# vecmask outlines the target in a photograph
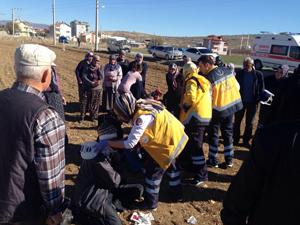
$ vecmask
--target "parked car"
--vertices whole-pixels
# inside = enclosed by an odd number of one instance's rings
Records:
[[[186,49],[181,47],[179,47],[178,50],[184,52],[182,51],[186,51]]]
[[[59,39],[59,43],[67,43],[68,45],[69,42],[67,38],[63,36],[60,36]]]
[[[148,48],[148,53],[151,54],[152,54],[152,50],[158,46],[152,46]]]
[[[172,53],[173,55],[173,59],[181,59],[182,57],[182,52],[177,50],[177,49],[170,45],[162,45],[157,47],[152,50],[152,54],[155,59],[156,57],[165,58],[167,60],[172,59]]]
[[[193,62],[197,62],[198,59],[203,55],[213,55],[214,57],[214,59],[217,55],[218,54],[214,53],[210,50],[204,47],[193,47],[189,48],[185,51],[183,53],[183,59],[188,58],[186,57],[190,57]]]

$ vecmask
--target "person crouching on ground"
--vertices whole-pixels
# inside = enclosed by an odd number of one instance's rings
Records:
[[[195,175],[193,180],[188,183],[192,186],[197,186],[203,182],[208,180],[208,173],[205,158],[204,152],[202,146],[206,127],[209,125],[212,115],[212,101],[210,93],[210,82],[202,76],[198,74],[197,66],[194,63],[190,62],[183,65],[183,72],[185,79],[183,85],[183,92],[181,104],[180,119],[181,123],[186,126],[186,132],[189,137],[188,148],[190,151],[190,155],[192,162]]]
[[[76,221],[88,225],[121,225],[121,222],[116,210],[123,211],[127,209],[134,201],[142,196],[143,192],[143,186],[139,184],[122,184],[122,167],[119,154],[116,150],[107,145],[102,148],[101,151],[95,152],[93,147],[98,142],[87,142],[80,148],[80,154],[83,159],[76,181],[76,189],[74,197],[74,201],[76,206],[72,211]],[[118,132],[117,128],[108,122],[105,122],[101,124],[99,132],[99,140],[112,140],[118,138],[122,138]]]
[[[100,150],[108,144],[109,146],[117,148],[124,148],[131,149],[139,142],[151,157],[148,162],[146,168],[146,182],[145,201],[135,204],[135,208],[142,210],[156,210],[158,203],[160,184],[166,169],[169,179],[169,188],[168,193],[176,200],[182,200],[182,190],[180,176],[176,163],[176,159],[183,149],[188,141],[188,137],[184,132],[184,127],[165,107],[161,102],[149,99],[142,99],[136,100],[131,93],[125,93],[118,98],[114,105],[114,111],[119,121],[127,122],[131,120],[133,121],[133,126],[127,140],[111,141],[100,141],[98,144],[98,149]]]

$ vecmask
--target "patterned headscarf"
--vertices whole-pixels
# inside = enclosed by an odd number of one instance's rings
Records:
[[[153,99],[147,98],[149,99],[139,99],[136,103],[135,109],[139,109],[151,111],[151,114],[154,115],[162,111],[165,107],[160,101],[157,101]]]
[[[143,54],[141,53],[137,53],[135,59],[136,62],[138,57],[142,57],[143,60]]]
[[[170,63],[169,65],[169,69],[175,69],[175,72],[172,74],[171,75],[169,71],[168,74],[168,79],[172,81],[172,87],[174,91],[177,87],[177,84],[176,79],[179,73],[177,66],[175,63]]]
[[[281,78],[284,78],[288,77],[289,67],[288,65],[284,64],[282,66],[281,64],[278,68],[278,69],[282,69],[283,70],[283,74]]]
[[[130,93],[125,93],[123,94],[117,98],[114,104],[114,110],[115,110],[123,117],[128,121],[133,118],[133,116],[135,108],[136,100],[134,96]]]
[[[84,59],[89,65],[90,63],[88,59],[90,56],[94,56],[92,52],[87,52],[85,56],[85,59]]]

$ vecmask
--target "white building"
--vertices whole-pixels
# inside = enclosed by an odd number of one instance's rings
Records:
[[[74,36],[79,37],[81,33],[82,34],[89,33],[90,31],[90,25],[86,22],[82,22],[75,20],[70,23],[72,32],[71,35]]]
[[[56,38],[61,37],[59,36],[64,36],[68,38],[69,40],[71,37],[71,26],[65,23],[66,22],[59,23],[61,22],[56,22],[55,25],[55,34]],[[49,32],[52,37],[53,35],[53,25],[50,25],[49,28]]]

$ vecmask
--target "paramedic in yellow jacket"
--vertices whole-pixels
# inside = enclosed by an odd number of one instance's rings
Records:
[[[146,166],[146,180],[145,197],[143,202],[136,203],[136,208],[143,210],[156,210],[159,196],[160,185],[165,169],[169,178],[169,188],[166,192],[177,201],[182,200],[182,192],[180,176],[176,163],[176,159],[183,149],[188,141],[188,137],[184,132],[184,127],[165,107],[161,102],[149,99],[142,99],[136,100],[131,93],[126,93],[118,97],[114,105],[114,111],[119,121],[127,122],[131,120],[133,122],[133,126],[127,140],[111,141],[100,141],[98,144],[98,149],[102,149],[106,145],[117,148],[124,148],[131,149],[139,142],[151,157]]]
[[[210,93],[210,83],[207,79],[200,75],[198,75],[198,70],[196,65],[192,62],[187,62],[183,67],[183,74],[185,78],[183,85],[183,92],[181,104],[180,120],[185,127],[185,131],[189,137],[188,148],[192,162],[193,166],[193,170],[195,174],[193,180],[189,181],[189,185],[193,186],[197,186],[203,182],[208,180],[208,176],[207,167],[203,150],[203,141],[206,127],[208,126],[212,116],[212,101]]]
[[[242,109],[243,106],[236,79],[235,78],[231,70],[227,68],[214,66],[213,59],[209,56],[205,55],[200,57],[198,61],[199,66],[202,73],[210,82],[212,86],[213,91],[212,96],[212,119],[208,129],[209,145],[209,159],[207,162],[207,166],[212,167],[218,167],[218,159],[217,159],[219,139],[219,129],[221,129],[222,136],[224,141],[224,154],[226,167],[232,167],[233,163],[232,161],[234,154],[232,141],[233,125],[232,119],[234,113]]]

